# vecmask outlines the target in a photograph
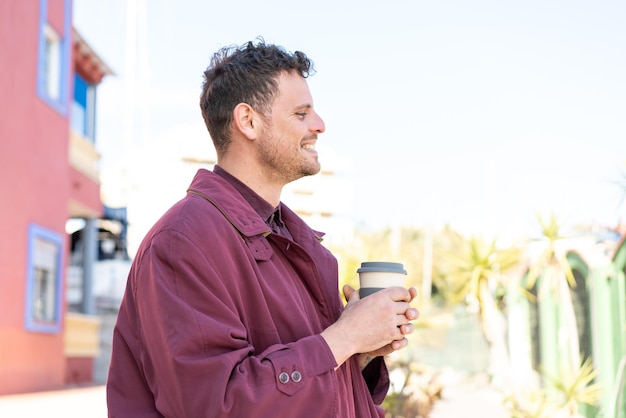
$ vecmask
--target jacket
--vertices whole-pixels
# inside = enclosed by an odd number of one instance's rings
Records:
[[[361,373],[356,356],[350,359],[335,371],[336,362],[320,332],[337,320],[343,308],[338,289],[336,260],[321,243],[321,234],[312,230],[293,212],[281,203],[283,220],[294,240],[273,234],[264,221],[229,183],[213,172],[199,169],[185,197],[164,214],[145,237],[133,262],[114,331],[112,356],[107,384],[107,401],[110,417],[333,417],[350,418],[385,417],[380,405],[390,384],[383,358],[376,359]]]

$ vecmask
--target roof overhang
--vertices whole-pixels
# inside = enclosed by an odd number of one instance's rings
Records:
[[[73,29],[73,44],[74,60],[77,72],[88,81],[96,84],[100,83],[105,75],[114,75],[113,71],[109,67],[93,50],[76,29]]]

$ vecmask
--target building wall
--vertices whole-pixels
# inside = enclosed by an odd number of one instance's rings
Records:
[[[70,99],[64,111],[63,106],[55,108],[41,98],[37,91],[38,76],[40,21],[44,20],[71,44],[71,0],[2,0],[0,4],[0,105],[0,228],[2,239],[0,243],[0,325],[0,394],[24,392],[57,388],[65,384],[66,361],[64,351],[63,331],[65,270],[69,240],[65,231],[70,197],[97,211],[100,204],[94,200],[94,188],[97,197],[97,183],[87,182],[68,165],[69,112]],[[60,297],[56,329],[45,331],[28,330],[25,323],[29,247],[28,232],[32,223],[60,238]],[[66,60],[65,70],[68,74],[60,86],[67,98],[71,98],[71,47],[61,57]],[[81,197],[81,190],[70,189],[81,181],[88,193],[86,198]]]
[[[68,188],[69,197],[68,209],[70,217],[100,217],[102,210],[100,197],[99,184],[95,182],[83,173],[72,167],[68,167],[69,189]]]

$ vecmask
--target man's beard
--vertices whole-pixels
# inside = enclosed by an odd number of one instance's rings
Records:
[[[303,177],[317,174],[320,170],[320,163],[316,160],[306,159],[302,154],[300,143],[296,146],[292,144],[287,147],[279,140],[266,131],[266,133],[261,139],[258,150],[258,156],[265,169],[267,174],[271,176],[272,180],[278,181],[284,184],[291,182]]]

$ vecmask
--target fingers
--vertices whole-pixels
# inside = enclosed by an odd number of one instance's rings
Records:
[[[343,285],[342,290],[343,294],[348,303],[342,315],[341,322],[345,333],[353,335],[349,340],[358,342],[357,352],[371,352],[373,347],[380,347],[376,350],[378,355],[384,355],[393,351],[401,349],[409,345],[406,336],[414,332],[415,328],[411,321],[416,320],[419,314],[418,310],[410,306],[411,301],[415,298],[416,294],[415,288],[390,287],[375,293],[363,299],[359,297],[358,291],[348,285]],[[364,328],[362,324],[369,324]]]
[[[395,351],[408,347],[408,340],[405,338],[400,338],[395,340],[388,344],[378,349],[368,353],[371,357],[384,356],[390,354]]]
[[[383,289],[389,292],[389,296],[395,301],[400,302],[405,302],[409,303],[412,299],[410,291],[404,288],[400,287],[390,287],[386,289]]]
[[[406,323],[408,324],[403,324],[399,326],[400,333],[404,336],[404,335],[408,335],[414,332],[415,328],[414,324],[410,323]]]
[[[418,319],[419,315],[419,311],[417,309],[413,308],[408,308],[405,313],[406,319],[410,321]]]
[[[413,301],[417,296],[417,291],[415,287],[411,287],[408,289],[401,287],[390,287],[384,290],[389,292],[389,296],[395,301],[403,301],[409,303]]]
[[[415,327],[412,321],[418,318],[418,313],[417,309],[410,308],[402,315],[398,315],[398,324],[397,326],[402,336],[409,335],[415,331]]]
[[[412,319],[409,319],[406,315],[402,314],[400,314],[396,316],[396,324],[395,322],[396,327],[398,327],[412,323]]]
[[[352,300],[358,300],[359,298],[358,291],[355,290],[355,289],[348,285],[344,285],[342,290],[346,301],[350,302]]]
[[[405,348],[408,344],[408,340],[405,338],[403,338],[399,340],[395,340],[391,342],[390,347],[395,351]]]

